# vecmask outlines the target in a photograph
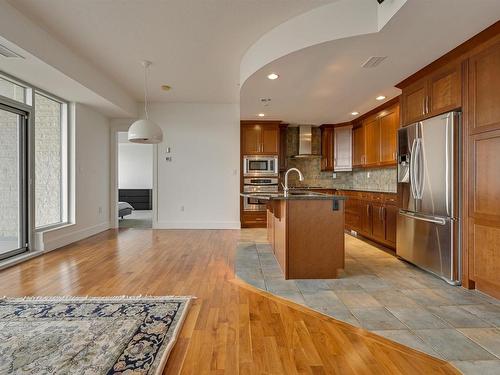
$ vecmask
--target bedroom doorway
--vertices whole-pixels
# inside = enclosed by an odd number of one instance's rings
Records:
[[[127,138],[127,132],[118,132],[118,224],[119,228],[130,228],[145,229],[152,228],[153,186],[153,145],[149,144],[138,144],[129,142]]]

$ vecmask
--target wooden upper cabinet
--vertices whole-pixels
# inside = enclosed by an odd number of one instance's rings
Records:
[[[395,164],[397,156],[397,133],[400,121],[399,116],[399,104],[387,110],[379,119],[380,121],[380,163],[383,165]]]
[[[446,66],[430,76],[428,84],[428,106],[427,111],[430,116],[435,115],[449,111],[461,107],[461,64],[456,63],[449,66]]]
[[[279,128],[274,126],[270,127],[265,126],[262,130],[262,153],[267,154],[278,154],[279,146]]]
[[[483,51],[473,56],[469,59],[469,92],[468,90],[470,108],[469,115],[470,129],[472,134],[490,130],[498,129],[500,125],[500,42],[495,44]]]
[[[375,117],[371,117],[366,120],[363,124],[365,131],[366,158],[364,165],[369,166],[378,165],[380,160],[380,123],[379,119]]]
[[[353,167],[360,167],[364,165],[365,161],[365,128],[361,125],[354,128],[352,132],[352,140],[353,148],[352,159],[352,163]]]
[[[461,91],[462,83],[461,64],[457,62],[453,62],[431,73],[417,81],[402,89],[402,123],[406,125],[456,109],[461,107]]]
[[[404,89],[402,93],[402,102],[403,124],[410,124],[421,119],[425,116],[426,110],[427,86],[427,80],[423,79],[419,81]]]
[[[287,131],[288,124],[280,124],[279,129],[279,140],[280,144],[279,149],[279,171],[283,171],[287,170],[288,162],[288,149],[287,151],[288,143],[288,129]]]
[[[260,123],[242,122],[241,131],[241,145],[242,149],[241,151],[243,155],[257,155],[261,154],[270,155],[277,155],[279,151],[279,122],[266,123],[264,122]]]
[[[256,154],[260,153],[261,149],[261,125],[255,125],[253,126],[246,126],[242,127],[242,149],[243,147],[242,154]]]
[[[334,131],[333,127],[321,127],[321,171],[333,171],[334,165]]]

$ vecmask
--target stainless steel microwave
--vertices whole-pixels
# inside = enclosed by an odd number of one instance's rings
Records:
[[[243,161],[243,172],[244,176],[278,176],[278,156],[244,156]]]

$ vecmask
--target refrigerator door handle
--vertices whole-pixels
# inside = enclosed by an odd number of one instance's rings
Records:
[[[417,137],[416,142],[416,146],[415,150],[416,154],[416,159],[417,159],[416,163],[418,163],[418,174],[416,170],[415,174],[417,177],[418,183],[416,187],[417,197],[417,199],[422,199],[423,197],[424,183],[424,165],[422,149],[422,139]]]
[[[417,139],[414,139],[413,142],[411,149],[410,162],[410,166],[409,170],[410,174],[410,182],[411,192],[414,199],[417,199],[416,182],[415,166],[416,158],[416,152],[415,154],[416,149]]]
[[[451,217],[450,197],[451,193],[450,188],[451,190],[451,182],[453,178],[452,174],[453,170],[452,165],[450,168],[450,152],[453,153],[454,151],[453,149],[452,136],[450,136],[450,130],[452,130],[452,126],[450,126],[450,118],[451,117],[447,116],[446,121],[446,139],[445,146],[446,150],[445,155],[446,155],[445,166],[445,172],[446,176],[445,181],[445,201],[446,213]]]
[[[399,213],[400,215],[414,219],[437,224],[442,225],[446,225],[446,220],[442,218],[436,217],[425,217],[414,214],[413,213],[407,212],[400,210]]]

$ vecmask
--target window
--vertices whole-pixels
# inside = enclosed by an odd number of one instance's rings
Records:
[[[0,95],[19,102],[28,104],[32,103],[29,97],[31,96],[31,90],[5,77],[0,76]]]
[[[34,118],[35,166],[35,228],[51,226],[67,222],[68,218],[67,208],[68,196],[68,169],[67,158],[68,154],[67,141],[67,104],[46,94],[35,90],[34,101],[35,114]]]

